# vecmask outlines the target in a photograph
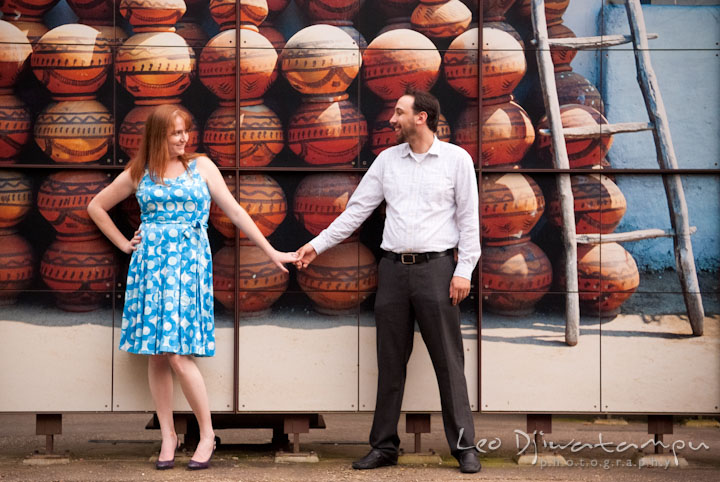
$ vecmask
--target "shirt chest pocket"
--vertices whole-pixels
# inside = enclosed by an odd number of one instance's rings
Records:
[[[448,176],[441,174],[442,175],[426,176],[421,183],[420,188],[421,201],[426,202],[432,205],[444,206],[453,203],[455,198],[454,185],[452,181]]]

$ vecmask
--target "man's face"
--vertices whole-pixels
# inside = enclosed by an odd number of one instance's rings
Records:
[[[415,114],[413,108],[414,96],[404,95],[397,102],[395,108],[394,113],[389,122],[395,132],[398,143],[406,142],[417,130],[416,122],[418,118],[419,114]]]

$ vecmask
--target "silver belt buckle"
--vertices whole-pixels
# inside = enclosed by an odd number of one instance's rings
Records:
[[[409,265],[417,263],[416,262],[416,254],[412,253],[404,253],[402,254],[401,255],[401,263],[405,265]]]

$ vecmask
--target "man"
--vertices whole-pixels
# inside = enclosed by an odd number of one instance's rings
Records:
[[[458,304],[469,294],[471,274],[480,256],[477,182],[471,157],[460,147],[438,140],[435,136],[440,109],[437,99],[427,92],[409,91],[398,100],[390,124],[394,128],[399,144],[382,152],[367,171],[348,203],[345,211],[323,232],[298,250],[297,268],[303,269],[321,253],[351,235],[384,199],[388,207],[381,247],[385,252],[379,264],[375,312],[377,335],[378,387],[374,420],[370,435],[371,452],[353,464],[354,469],[367,469],[396,464],[400,441],[397,432],[406,375],[406,367],[412,348],[415,319],[418,324],[433,363],[440,390],[444,427],[452,454],[459,460],[461,472],[474,473],[481,469],[474,447],[474,429],[464,373],[464,360]],[[455,247],[459,250],[456,263],[454,253]]]

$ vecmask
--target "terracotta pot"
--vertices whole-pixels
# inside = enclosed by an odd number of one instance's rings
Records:
[[[35,141],[47,156],[60,163],[87,163],[97,161],[105,155],[112,144],[114,133],[114,121],[112,116],[102,103],[93,100],[67,101],[54,103],[47,106],[35,121],[34,132]]]
[[[545,0],[545,13],[547,25],[551,26],[562,22],[562,17],[566,10],[571,0]],[[518,0],[514,8],[520,16],[524,17],[529,23],[531,20],[531,0]]]
[[[443,60],[443,70],[448,84],[454,89],[465,96],[474,99],[478,99],[478,28],[473,28],[466,31],[453,40],[445,54]]]
[[[282,72],[292,87],[304,94],[327,95],[333,95],[342,93],[347,89],[359,72],[362,61],[358,45],[351,37],[340,28],[328,25],[320,24],[307,27],[299,31],[289,39],[280,57]]]
[[[377,287],[377,264],[371,251],[361,243],[351,242],[338,245],[322,253],[305,269],[298,272],[297,279],[300,286],[313,303],[316,311],[325,314],[334,315],[356,313],[360,305]]]
[[[229,102],[234,102],[236,98],[235,78],[236,74],[236,29],[230,29],[222,32],[210,39],[201,52],[198,63],[199,78],[205,87],[222,100]]]
[[[363,35],[355,28],[352,22],[348,21],[342,21],[332,20],[326,22],[329,24],[335,26],[339,28],[349,35],[357,44],[361,54],[362,54],[367,47],[367,42]]]
[[[101,233],[87,213],[87,206],[94,196],[110,183],[109,173],[86,170],[82,171],[66,170],[50,174],[42,183],[38,193],[37,204],[39,212],[52,226],[58,232],[58,239],[65,238],[70,238],[74,241],[86,240],[99,237]]]
[[[215,298],[228,310],[233,312],[237,301],[240,316],[247,317],[266,315],[272,306],[282,295],[287,290],[289,275],[273,264],[269,257],[257,245],[241,245],[238,250],[239,262],[237,271],[235,265],[236,250],[234,246],[225,246],[216,253],[213,258],[213,281]],[[235,282],[236,270],[238,277],[238,292],[235,294]]]
[[[27,21],[22,18],[17,19],[5,17],[4,20],[11,24],[21,31],[29,42],[32,47],[34,47],[40,38],[50,30],[44,24],[37,21]],[[0,32],[0,38],[6,37]]]
[[[6,234],[14,229],[14,227],[22,221],[29,211],[33,204],[32,182],[28,175],[21,172],[8,170],[0,170],[0,234]]]
[[[483,307],[493,312],[505,315],[517,316],[532,313],[537,302],[549,291],[552,281],[552,267],[545,253],[534,243],[528,241],[516,244],[496,247],[486,246],[483,251],[482,268],[482,285]]]
[[[364,1],[365,0],[296,0],[295,2],[298,6],[308,17],[314,21],[341,20],[350,20],[355,17]]]
[[[191,21],[185,16],[183,20],[175,25],[175,32],[183,38],[189,46],[191,46],[195,52],[196,56],[199,57],[202,47],[208,43],[209,39],[207,35],[201,26],[197,21]]]
[[[218,166],[225,167],[235,167],[236,163],[236,111],[235,106],[226,106],[220,105],[210,116],[207,121],[203,130],[203,144],[205,152]]]
[[[277,115],[260,100],[250,101],[241,104],[240,143],[240,153],[239,160],[240,166],[246,167],[253,166],[264,166],[270,164],[277,154],[284,149],[284,130],[281,122]]]
[[[506,13],[516,0],[483,0],[483,18],[484,22],[504,22]],[[473,0],[476,8],[478,2]]]
[[[367,124],[365,118],[353,103],[348,100],[348,93],[334,97],[306,97],[298,109],[290,119],[288,131],[288,147],[308,164],[331,166],[350,166],[358,156],[367,138]]]
[[[593,174],[587,175],[571,175],[571,182],[574,204],[576,231],[579,234],[599,233],[604,234],[612,233],[619,224],[626,210],[627,205],[625,197],[616,184],[606,176]],[[558,227],[562,225],[562,218],[560,205],[556,191],[549,204],[548,217],[551,222]]]
[[[286,44],[286,40],[283,34],[277,28],[272,21],[268,20],[262,23],[259,27],[259,33],[267,39],[273,46],[279,54],[282,50]],[[274,75],[277,76],[279,70],[275,69],[274,71]]]
[[[186,6],[184,0],[119,0],[119,11],[128,21],[133,27],[135,33],[156,31],[175,32],[174,26],[182,17],[186,11]]]
[[[10,159],[15,157],[19,154],[30,139],[32,130],[32,121],[30,111],[23,101],[14,95],[9,94],[7,95],[0,95],[0,159]]]
[[[26,36],[17,27],[6,21],[0,20],[0,40],[4,44],[2,49],[0,49],[0,95],[5,94],[11,94],[12,88],[25,65],[32,52],[32,47]]]
[[[47,12],[58,3],[58,0],[4,0],[0,4],[0,10],[7,16],[20,16],[32,21],[41,22],[44,15]]]
[[[483,106],[482,115],[482,165],[486,167],[517,167],[535,140],[535,132],[529,117],[522,107],[515,102],[511,101],[505,103]]]
[[[109,26],[114,22],[115,4],[115,0],[67,0],[68,5],[79,18],[79,23],[85,24],[102,22]]]
[[[118,145],[127,156],[131,159],[136,155],[139,148],[144,130],[144,125],[150,113],[157,107],[153,105],[141,105],[133,108],[126,116],[120,126],[118,137]],[[181,104],[175,104],[178,109],[190,116],[192,123],[188,133],[188,141],[185,149],[189,152],[196,152],[199,146],[200,133],[195,119],[191,112]]]
[[[560,72],[555,74],[556,83],[560,105],[569,104],[581,104],[595,109],[602,114],[604,114],[604,105],[602,97],[596,87],[580,74],[570,71]]]
[[[210,0],[209,5],[209,10],[213,19],[219,26],[221,31],[235,28],[236,24],[236,0]]]
[[[224,178],[229,189],[240,205],[245,209],[264,236],[269,237],[283,221],[287,213],[287,202],[284,192],[278,183],[268,175],[260,174],[247,174],[239,176],[240,192],[236,196],[235,179],[233,174],[226,174]],[[226,238],[235,238],[235,227],[226,215],[218,208],[216,204],[212,202],[210,210],[210,220],[213,226]],[[247,236],[241,231],[239,235],[241,240],[248,240]]]
[[[397,137],[393,128],[391,127],[389,122],[394,113],[395,102],[386,102],[380,112],[375,119],[372,130],[370,139],[371,145],[371,151],[376,155],[388,148],[397,144]],[[445,117],[440,113],[436,134],[437,138],[442,141],[449,142],[451,138],[451,129]]]
[[[295,192],[293,213],[296,219],[315,237],[326,228],[345,210],[348,200],[355,190],[361,179],[361,175],[346,173],[310,174],[301,180]]]
[[[574,58],[578,50],[558,47],[550,47],[551,57],[556,72],[567,71],[571,70],[570,64]],[[563,24],[556,24],[548,27],[548,35],[550,39],[571,38],[576,38],[576,36],[572,30]]]
[[[477,101],[470,101],[460,113],[452,129],[453,135],[453,142],[457,145],[465,149],[471,156],[475,165],[478,166],[478,133],[479,129],[478,120],[478,112],[479,106]]]
[[[35,261],[30,244],[21,236],[14,234],[7,235],[0,235],[0,306],[5,306],[15,304],[19,295],[29,287],[32,281]]]
[[[421,33],[406,29],[398,29],[385,32],[374,39],[368,46],[363,55],[363,76],[364,84],[373,92],[384,100],[395,101],[404,94],[407,87],[412,87],[419,90],[430,90],[437,80],[441,63],[441,57],[434,44]]]
[[[409,19],[413,11],[418,4],[420,0],[375,0],[372,8],[377,10],[380,13],[379,18],[391,20],[398,17],[406,17]]]
[[[488,246],[499,246],[511,244],[515,244],[522,239],[528,240],[529,233],[543,214],[545,207],[545,202],[542,192],[536,182],[528,175],[517,173],[508,174],[487,174],[482,176],[481,182],[482,236],[484,244]]]
[[[622,246],[616,243],[607,243],[599,245],[578,245],[578,272],[579,294],[581,310],[589,316],[612,317],[618,314],[621,306],[635,291],[639,284],[639,273],[635,260]]]
[[[497,28],[483,27],[483,41],[484,45],[482,65],[483,72],[482,83],[482,99],[490,99],[483,104],[506,102],[509,96],[524,76],[527,68],[524,51],[518,41],[509,33]]]
[[[605,135],[598,138],[581,138],[566,139],[567,150],[570,168],[577,168],[599,166],[602,159],[607,153],[612,143],[612,135]],[[568,104],[560,106],[562,126],[565,127],[596,126],[607,124],[607,119],[596,110],[591,107],[577,104]],[[538,157],[548,165],[552,165],[553,159],[553,150],[551,144],[552,140],[550,135],[540,135],[538,130],[548,128],[548,118],[544,116],[537,125],[537,145]]]
[[[241,100],[262,98],[277,77],[278,55],[270,41],[259,33],[243,28],[241,34],[242,44],[240,51],[240,91],[237,96]]]
[[[275,18],[287,7],[291,0],[267,0],[268,8],[268,16],[271,18]]]
[[[510,24],[506,22],[502,21],[498,21],[490,22],[486,21],[482,23],[484,28],[492,28],[500,30],[509,34],[516,40],[523,50],[525,50],[525,45],[523,39],[516,29]]]
[[[411,24],[415,30],[431,38],[453,38],[464,32],[468,27],[472,18],[472,12],[459,0],[421,0],[414,10],[411,16]]]
[[[251,25],[258,27],[265,20],[268,15],[268,5],[266,0],[239,0],[240,23],[243,25]]]
[[[150,104],[179,103],[179,97],[190,85],[195,73],[195,53],[181,36],[170,32],[149,32],[133,35],[119,48],[115,57],[115,78],[135,99],[135,104]]]

